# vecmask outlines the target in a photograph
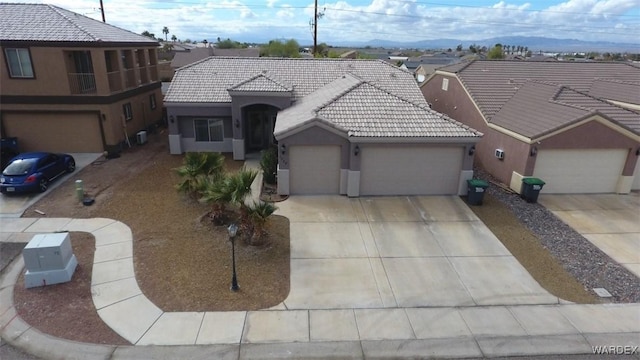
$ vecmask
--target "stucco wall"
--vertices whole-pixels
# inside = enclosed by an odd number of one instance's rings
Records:
[[[347,139],[331,132],[316,126],[314,126],[282,139],[278,142],[279,158],[279,167],[282,169],[289,169],[289,153],[286,149],[291,146],[300,145],[341,145],[341,169],[349,169],[349,163],[350,145]],[[284,155],[282,150],[284,145]]]
[[[165,104],[167,111],[168,124],[169,134],[181,134],[181,129],[179,123],[177,120],[180,117],[231,117],[231,108],[230,104],[221,104],[217,105],[213,104],[202,106],[174,106],[170,104]],[[225,137],[226,135],[226,127],[225,129]]]

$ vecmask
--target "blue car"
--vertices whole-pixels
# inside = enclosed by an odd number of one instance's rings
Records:
[[[64,174],[73,172],[76,167],[75,160],[71,155],[40,152],[33,152],[29,153],[23,153],[11,159],[9,163],[0,176],[0,192],[4,194],[9,194],[29,192],[43,192],[47,190],[49,183]]]

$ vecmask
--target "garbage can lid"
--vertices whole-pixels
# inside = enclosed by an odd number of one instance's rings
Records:
[[[522,179],[522,182],[529,185],[545,185],[545,182],[542,180],[538,178],[533,178],[526,178]]]
[[[470,179],[468,180],[467,181],[468,185],[474,187],[481,187],[486,188],[490,185],[485,181],[480,179]]]

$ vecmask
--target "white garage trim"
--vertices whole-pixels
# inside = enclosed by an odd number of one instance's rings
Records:
[[[628,152],[627,149],[577,149],[575,150],[538,150],[533,176],[541,179],[546,182],[542,190],[545,193],[615,193],[621,176]]]
[[[636,163],[633,177],[633,181],[631,186],[631,190],[640,190],[640,157],[638,157],[636,161]]]
[[[378,146],[363,146],[361,150],[360,195],[431,195],[458,194],[459,181],[464,155],[464,148],[455,146],[447,147],[409,146],[400,147]]]
[[[289,148],[289,182],[291,194],[339,194],[340,187],[341,146],[336,145],[316,145],[310,146],[296,145]]]

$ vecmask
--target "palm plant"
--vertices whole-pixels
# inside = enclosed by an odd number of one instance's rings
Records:
[[[169,31],[168,27],[164,26],[162,30],[163,34],[165,34],[165,41],[167,41],[167,36],[169,32]]]
[[[257,203],[255,202],[251,205],[247,207],[248,211],[248,216],[251,223],[251,233],[249,237],[249,243],[252,245],[261,245],[266,235],[265,225],[268,218],[270,216],[278,209],[271,203],[261,201]]]
[[[197,197],[199,196],[202,189],[202,185],[205,180],[201,178],[210,176],[217,177],[224,171],[224,156],[219,153],[200,153],[190,152],[185,155],[182,166],[174,169],[182,179],[177,186],[178,191]]]
[[[217,225],[222,225],[225,221],[226,205],[231,202],[232,199],[228,184],[228,176],[221,173],[219,176],[207,176],[203,182],[200,201],[211,204],[211,211],[209,215],[210,219]]]

